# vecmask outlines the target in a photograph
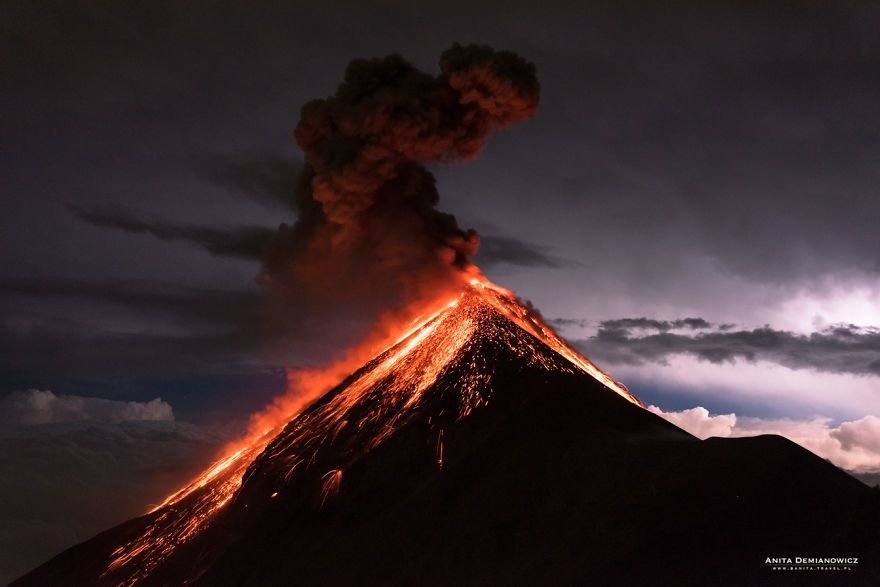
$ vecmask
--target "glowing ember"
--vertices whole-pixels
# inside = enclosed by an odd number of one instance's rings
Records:
[[[104,575],[124,576],[123,584],[133,584],[146,577],[180,545],[200,534],[242,491],[242,485],[263,487],[263,499],[275,499],[283,489],[313,467],[321,467],[319,501],[322,507],[339,492],[344,470],[352,461],[382,443],[419,414],[437,414],[427,422],[436,431],[436,464],[441,470],[445,462],[443,426],[465,417],[491,401],[496,367],[476,350],[488,345],[514,357],[520,364],[551,372],[588,374],[627,401],[642,406],[634,396],[572,348],[510,292],[477,275],[457,295],[439,302],[435,311],[409,325],[394,342],[353,374],[338,374],[343,382],[301,413],[281,428],[270,428],[246,440],[197,479],[168,498],[148,515],[148,525],[141,535],[115,550]],[[439,383],[453,369],[458,375],[453,387]],[[427,408],[440,400],[443,408],[433,411]]]
[[[321,507],[324,506],[328,498],[335,496],[338,492],[342,477],[342,471],[337,469],[330,471],[323,476],[323,481],[324,481],[321,492]]]

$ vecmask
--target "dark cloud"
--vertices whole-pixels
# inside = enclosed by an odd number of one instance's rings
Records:
[[[285,159],[276,155],[267,154],[258,156],[228,157],[213,157],[199,164],[198,168],[204,177],[215,184],[258,199],[292,209],[306,218],[308,222],[322,222],[320,206],[316,206],[312,198],[310,184],[312,180],[312,173],[301,162]],[[555,254],[552,248],[512,237],[492,234],[482,234],[476,260],[479,265],[486,268],[498,265],[506,265],[522,267],[538,267],[561,268],[579,265],[576,261]],[[304,211],[307,206],[313,209]]]
[[[140,218],[131,212],[120,209],[95,208],[87,209],[76,206],[68,206],[72,213],[90,225],[136,234],[150,235],[161,240],[180,242],[198,247],[216,256],[260,260],[268,243],[277,235],[275,230],[259,226],[213,227],[190,224],[177,224],[154,219]],[[238,165],[230,164],[221,168],[236,177],[227,184],[245,193],[268,199],[295,208],[297,177],[289,174],[298,172],[295,166],[282,165],[279,159],[254,159]],[[476,259],[481,267],[489,268],[500,265],[557,268],[577,266],[578,262],[555,255],[551,248],[511,237],[488,235],[480,237],[480,248]]]
[[[158,328],[144,317],[128,320],[125,327],[113,329],[102,323],[102,311],[91,311],[69,316],[34,313],[23,314],[0,325],[0,373],[5,379],[12,378],[33,384],[62,378],[75,381],[104,378],[134,378],[152,375],[181,375],[189,373],[228,373],[273,364],[260,360],[260,338],[248,332],[230,331],[213,332],[209,329],[194,329],[189,325],[175,332],[170,328]]]
[[[791,368],[862,375],[880,375],[880,330],[849,325],[834,326],[806,335],[765,327],[749,330],[720,329],[716,331],[685,334],[670,332],[673,324],[686,321],[659,321],[643,318],[610,320],[602,322],[596,335],[581,345],[589,348],[591,355],[603,362],[634,365],[665,361],[674,355],[685,354],[714,363],[745,361],[766,361]],[[638,329],[654,329],[660,332],[649,334],[637,334]],[[702,319],[689,319],[700,326],[691,328],[706,328]]]
[[[127,211],[117,208],[85,208],[71,204],[68,209],[83,221],[95,226],[123,231],[128,233],[149,235],[164,241],[178,241],[195,245],[216,256],[256,259],[261,258],[265,246],[275,231],[267,228],[250,226],[228,227],[211,227],[198,225],[173,223],[154,219],[142,219]]]
[[[0,373],[17,373],[34,385],[48,378],[63,375],[73,377],[133,376],[158,373],[227,372],[273,364],[271,349],[310,327],[308,321],[300,318],[282,326],[269,319],[259,289],[231,291],[146,281],[116,282],[86,282],[70,280],[32,280],[0,283],[3,310],[0,314]]]
[[[310,184],[312,179],[310,171],[299,162],[285,159],[275,154],[237,158],[229,157],[214,157],[198,166],[205,178],[216,184],[270,203],[282,205],[308,217],[314,217],[314,222],[322,221],[319,209],[312,200]],[[476,259],[479,266],[487,268],[498,265],[529,267],[561,268],[579,265],[576,261],[559,256],[549,247],[512,237],[489,234],[480,236],[480,244]],[[303,213],[303,208],[311,205],[312,209]],[[234,240],[234,233],[229,239]],[[194,229],[201,227],[188,227]]]
[[[481,235],[480,240],[480,247],[476,259],[480,266],[489,267],[497,265],[510,265],[524,267],[540,267],[559,268],[577,266],[578,262],[555,255],[550,247],[527,242],[517,238],[494,235]]]
[[[709,328],[713,326],[711,323],[701,318],[688,318],[678,319],[670,321],[666,320],[658,320],[642,317],[638,318],[626,318],[601,321],[601,328],[609,330],[652,329],[650,330],[666,331],[677,329],[691,329],[693,330]]]
[[[846,2],[841,4],[775,5],[752,10],[730,3],[653,10],[629,21],[615,39],[601,23],[593,27],[606,33],[561,43],[587,72],[576,92],[586,98],[570,132],[593,145],[586,159],[565,158],[570,178],[564,189],[591,194],[580,208],[583,214],[603,220],[585,240],[592,246],[617,233],[627,235],[621,245],[633,259],[615,258],[615,263],[638,264],[638,255],[663,272],[649,274],[652,281],[669,279],[668,261],[707,256],[722,270],[761,283],[806,282],[822,274],[880,270],[880,257],[871,242],[880,211],[873,189],[879,178],[880,114],[872,97],[880,91],[880,40],[866,32],[880,23],[880,9],[868,3]],[[778,35],[778,22],[798,22]],[[598,22],[614,20],[614,16],[603,14]]]
[[[105,282],[53,279],[14,281],[0,282],[0,293],[8,302],[11,297],[49,301],[53,299],[62,300],[68,299],[92,301],[102,304],[122,305],[138,312],[150,313],[157,312],[173,316],[177,320],[189,320],[195,323],[203,321],[234,327],[242,327],[259,322],[261,293],[255,288],[251,290],[225,290],[143,280]]]
[[[295,210],[299,208],[296,195],[309,191],[310,176],[302,162],[270,154],[243,157],[219,156],[204,159],[196,165],[198,173],[212,183],[252,197],[264,202]]]
[[[584,319],[562,318],[553,318],[551,319],[545,319],[549,324],[555,328],[562,329],[573,327],[584,327],[588,325],[588,320]]]

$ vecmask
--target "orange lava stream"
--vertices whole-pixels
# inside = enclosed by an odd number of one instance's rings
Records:
[[[247,467],[262,451],[274,435],[271,431],[216,463],[207,471],[187,486],[170,496],[161,504],[148,513],[156,515],[141,535],[113,551],[109,565],[102,577],[134,562],[135,571],[119,585],[133,585],[149,575],[155,567],[179,546],[198,534],[229,501],[241,485],[242,477]]]

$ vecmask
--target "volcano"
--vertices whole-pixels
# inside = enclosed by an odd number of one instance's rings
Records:
[[[508,291],[475,278],[433,312],[411,323],[396,341],[283,426],[259,436],[227,456],[152,511],[74,547],[16,581],[14,585],[124,585],[579,584],[591,581],[607,584],[734,585],[826,579],[827,575],[774,571],[767,558],[824,557],[859,558],[848,570],[826,571],[850,582],[875,585],[880,575],[880,495],[800,446],[776,436],[701,441],[644,409],[636,397],[558,337],[539,315]]]

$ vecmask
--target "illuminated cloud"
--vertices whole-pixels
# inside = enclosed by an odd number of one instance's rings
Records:
[[[686,355],[673,355],[663,363],[609,365],[607,369],[634,391],[636,395],[654,403],[667,404],[674,396],[678,408],[702,405],[714,412],[725,411],[738,411],[767,417],[783,415],[795,418],[805,418],[819,413],[840,420],[856,419],[872,412],[872,406],[880,405],[880,389],[875,376],[822,372],[807,368],[795,369],[765,361],[726,363],[714,363]],[[598,364],[605,368],[606,362],[599,359]],[[587,348],[589,358],[595,358],[598,354],[591,355]]]
[[[735,414],[726,414],[711,416],[706,408],[698,407],[676,412],[665,412],[656,406],[651,405],[647,408],[652,412],[663,417],[677,426],[700,438],[706,438],[714,436],[726,437],[730,435],[736,424],[737,419]]]

